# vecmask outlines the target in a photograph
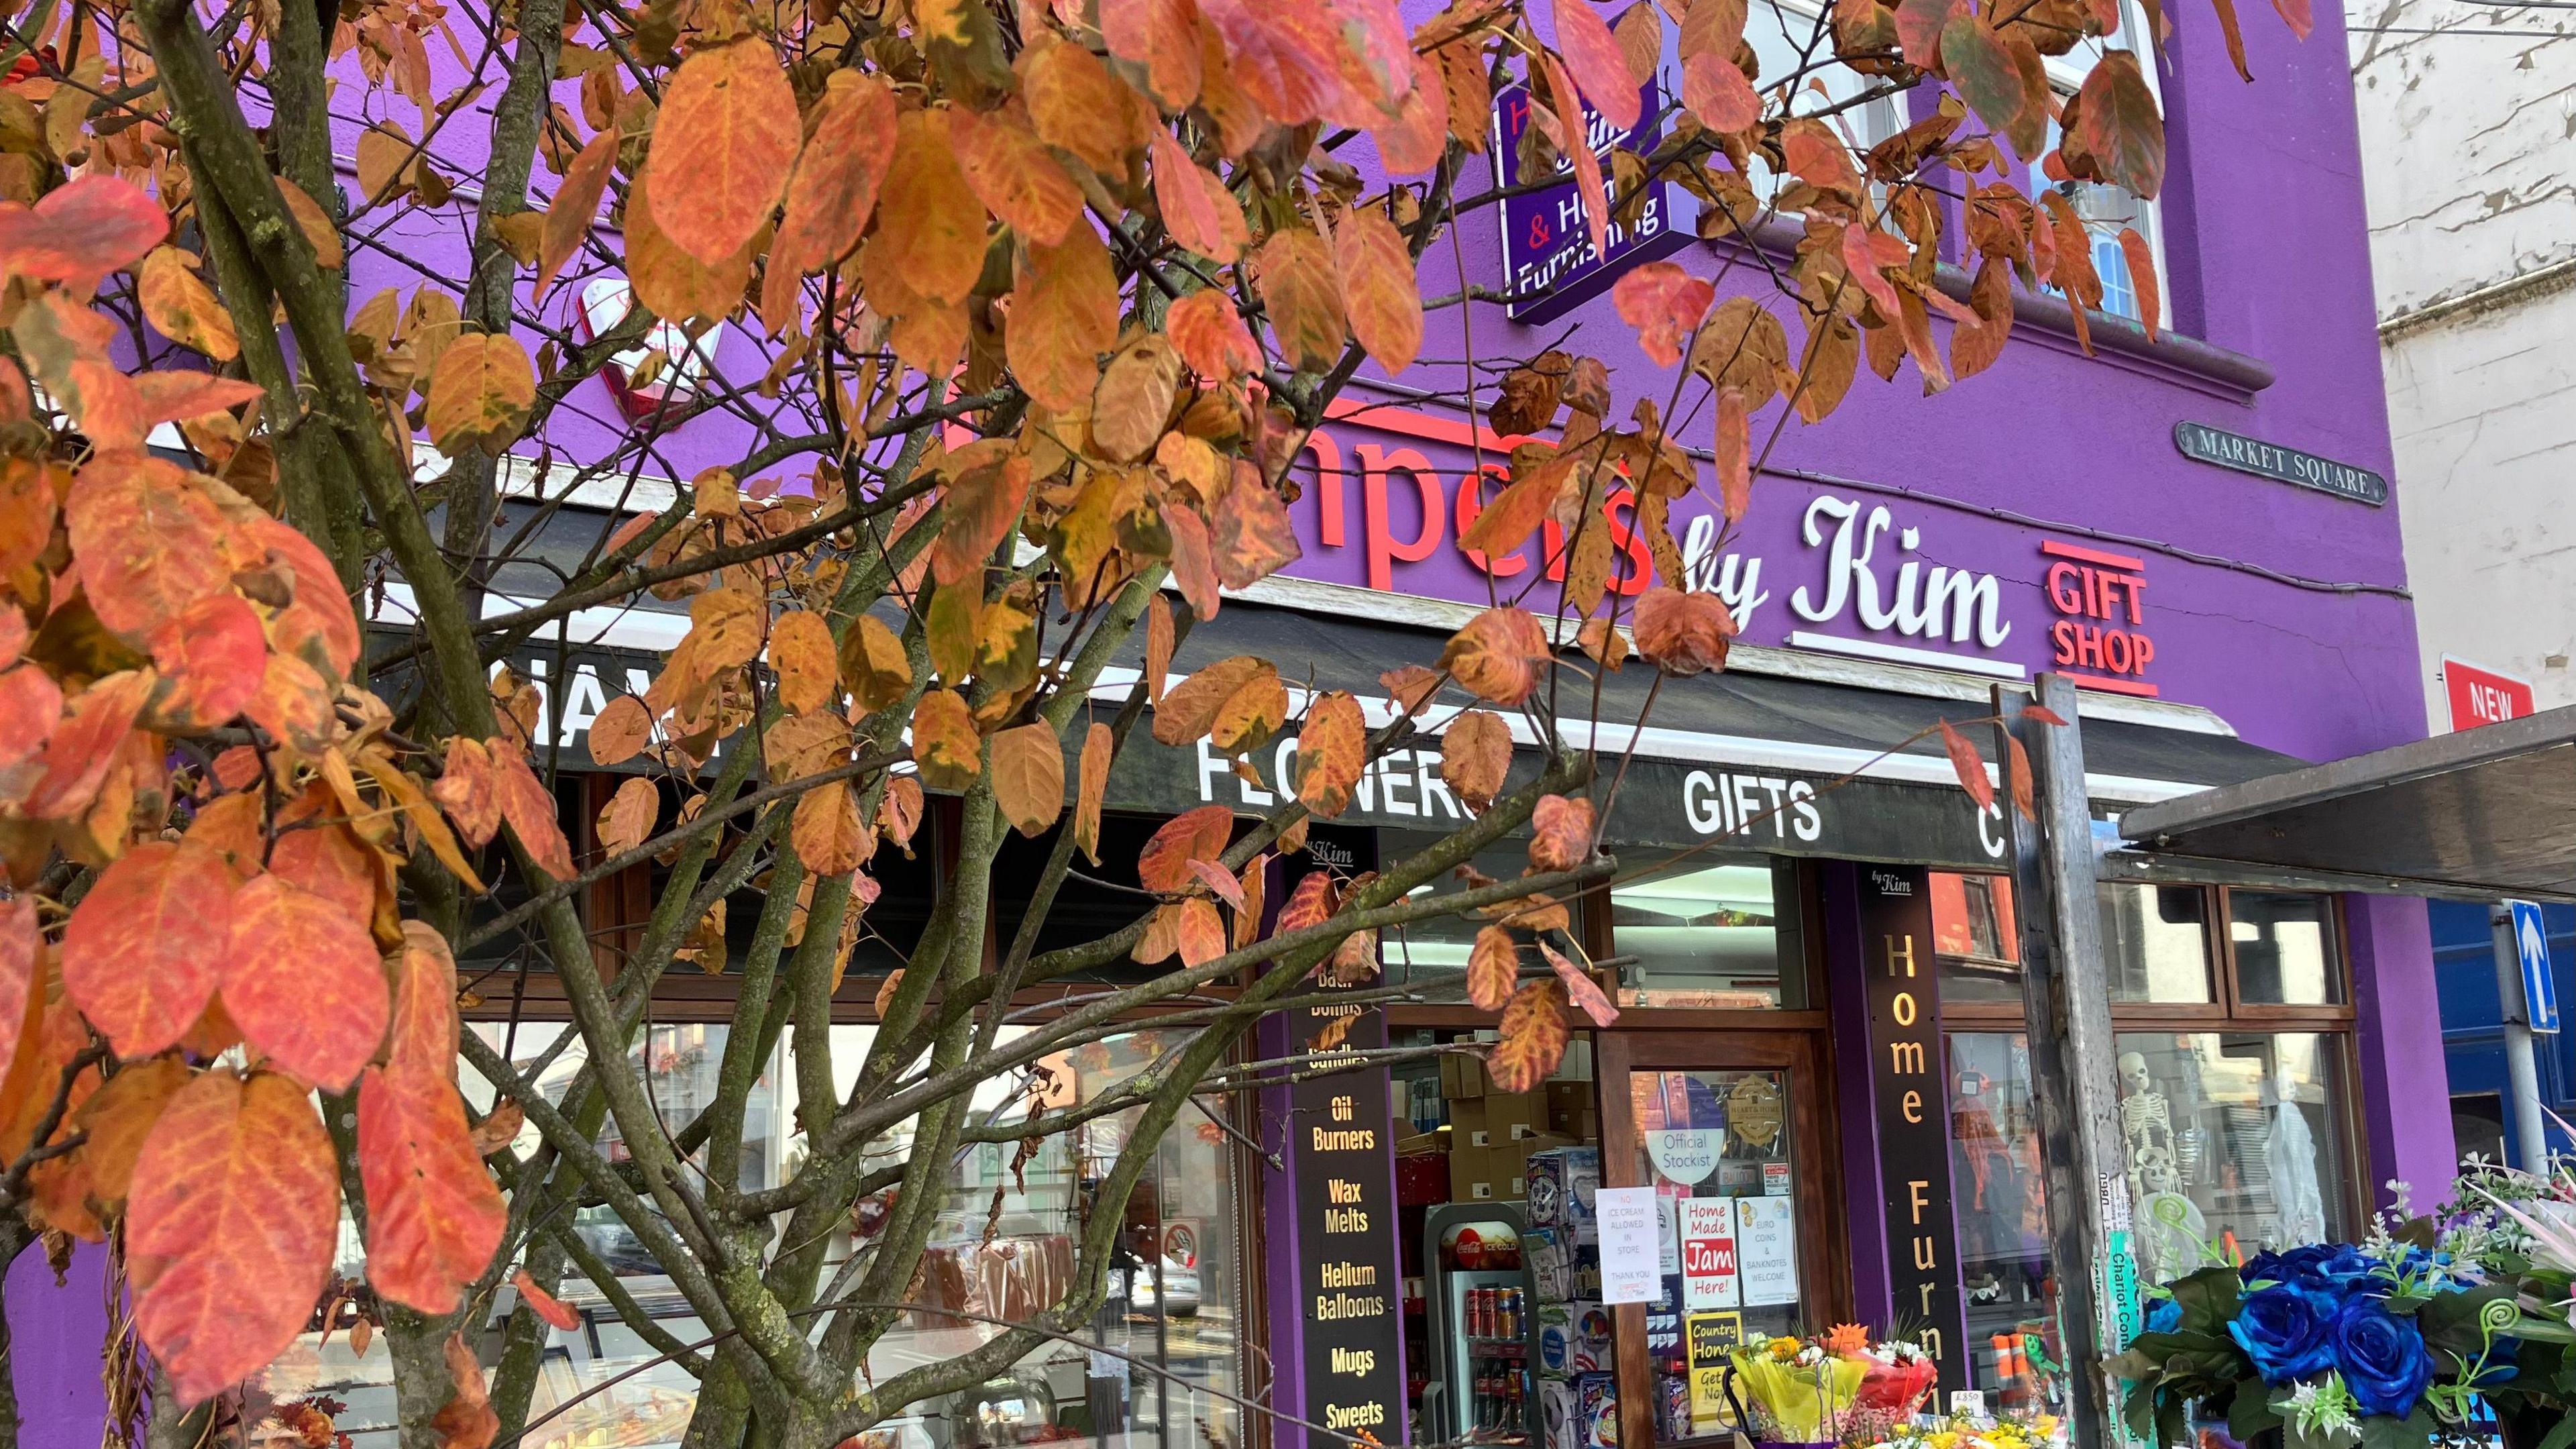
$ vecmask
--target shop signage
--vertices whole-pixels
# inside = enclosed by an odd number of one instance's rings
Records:
[[[1716,1168],[1723,1135],[1722,1128],[1658,1129],[1645,1134],[1650,1161],[1661,1176],[1677,1184],[1694,1185],[1706,1179]]]
[[[1740,1311],[1691,1313],[1684,1320],[1686,1358],[1690,1373],[1691,1413],[1695,1428],[1701,1422],[1716,1422],[1726,1411],[1723,1385],[1732,1350],[1744,1342],[1743,1322]]]
[[[2442,658],[2441,666],[2452,729],[2458,731],[2526,716],[2536,711],[2535,689],[2530,682],[2477,666],[2447,655]]]
[[[2156,697],[2159,689],[2143,677],[2156,656],[2156,645],[2147,630],[2143,599],[2147,586],[2143,559],[2059,540],[2043,539],[2038,548],[2048,561],[2043,581],[2049,603],[2060,617],[2050,626],[2053,664],[2081,686],[2144,697]]]
[[[1967,1349],[1950,1178],[1950,1162],[1928,873],[1917,866],[1863,865],[1858,869],[1867,1037],[1893,1319],[1920,1326],[1915,1336],[1936,1362],[1943,1391],[1966,1386]]]
[[[1733,1199],[1725,1197],[1688,1198],[1680,1203],[1680,1232],[1684,1309],[1691,1312],[1736,1307],[1741,1303],[1739,1254]]]
[[[1397,1233],[1388,1073],[1379,1068],[1305,1077],[1287,1087],[1290,1174],[1294,1184],[1299,1285],[1303,1316],[1304,1418],[1346,1435],[1401,1444],[1405,1431],[1401,1333],[1402,1288],[1396,1256]],[[1286,1014],[1291,1050],[1311,1051],[1340,1031],[1338,1053],[1380,1049],[1386,1040],[1382,1010],[1326,1003]],[[1377,867],[1372,833],[1316,827],[1307,850],[1283,863],[1290,885],[1318,868],[1349,877]]]
[[[2176,447],[2187,458],[2319,491],[2374,507],[2385,505],[2389,482],[2375,471],[2192,422],[2177,422],[2172,432]]]
[[[1594,251],[1570,160],[1559,161],[1559,182],[1524,194],[1507,195],[1500,206],[1505,276],[1513,296],[1545,291],[1537,300],[1509,305],[1506,315],[1519,322],[1544,322],[1602,291],[1628,265],[1670,254],[1691,242],[1696,209],[1677,185],[1659,184],[1651,190],[1630,222],[1609,224],[1602,253]],[[1494,97],[1493,142],[1499,185],[1507,191],[1520,184],[1521,139],[1533,123],[1528,87],[1514,84]],[[1581,105],[1586,144],[1597,156],[1614,144],[1643,156],[1655,146],[1652,128],[1663,111],[1658,77],[1642,87],[1639,126],[1622,134],[1588,104]]]
[[[1661,1294],[1657,1239],[1658,1210],[1655,1187],[1616,1188],[1602,1187],[1595,1194],[1603,1304],[1653,1303]]]
[[[1736,1239],[1743,1305],[1750,1307],[1793,1304],[1799,1301],[1794,1206],[1788,1197],[1763,1196],[1732,1199],[1736,1217]]]

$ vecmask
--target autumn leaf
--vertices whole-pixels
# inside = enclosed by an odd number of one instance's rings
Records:
[[[327,555],[293,524],[263,514],[250,519],[244,530],[248,541],[264,553],[267,570],[288,580],[292,599],[269,618],[268,631],[278,650],[296,655],[336,679],[347,678],[363,646],[355,611]]]
[[[152,631],[147,642],[160,677],[146,709],[150,722],[169,732],[192,733],[219,728],[240,713],[256,695],[265,670],[268,645],[258,614],[239,596],[226,592],[206,595]]]
[[[1284,725],[1289,708],[1285,688],[1274,670],[1267,669],[1256,674],[1223,702],[1211,722],[1208,734],[1211,745],[1224,754],[1243,754],[1267,742]]]
[[[948,110],[949,131],[964,179],[986,208],[1030,242],[1047,246],[1059,245],[1084,211],[1083,194],[1029,127],[1006,110],[986,115],[961,106]]]
[[[1423,329],[1422,297],[1407,243],[1383,210],[1363,206],[1345,214],[1336,230],[1335,248],[1351,330],[1372,359],[1389,375],[1405,371],[1419,354]],[[1570,5],[1588,5],[1591,0],[1565,0]]]
[[[1300,371],[1325,372],[1338,361],[1346,340],[1343,295],[1331,252],[1315,231],[1289,226],[1273,233],[1252,256],[1253,277],[1281,354]]]
[[[1521,608],[1506,606],[1484,610],[1452,636],[1445,646],[1439,663],[1461,686],[1489,701],[1508,706],[1519,706],[1535,689],[1540,679],[1535,664],[1552,656],[1537,619]]]
[[[1199,97],[1203,81],[1204,57],[1196,8],[1191,0],[1100,0],[1098,21],[1109,54],[1144,68],[1148,89],[1164,111],[1183,112]]]
[[[432,445],[452,458],[472,449],[499,454],[514,440],[525,425],[535,401],[536,376],[524,347],[511,335],[468,332],[457,337],[441,355],[429,389],[427,419]]]
[[[367,1277],[380,1295],[425,1313],[444,1314],[456,1309],[462,1287],[478,1278],[500,1246],[508,1211],[469,1134],[464,1105],[450,1074],[424,1063],[366,1068],[358,1090],[357,1157],[367,1205]]]
[[[1235,262],[1249,236],[1242,206],[1224,184],[1197,164],[1179,141],[1168,132],[1156,127],[1149,142],[1156,208],[1171,240],[1221,266]]]
[[[1098,840],[1102,806],[1115,747],[1114,733],[1107,724],[1095,720],[1088,726],[1078,768],[1077,800],[1073,826],[1075,843],[1092,865],[1099,865]]]
[[[1433,171],[1445,153],[1451,120],[1449,92],[1439,58],[1426,52],[1415,57],[1415,84],[1400,104],[1395,118],[1371,130],[1383,165],[1392,176],[1414,176]]]
[[[144,1057],[176,1044],[204,1010],[216,989],[223,960],[218,944],[229,939],[234,907],[234,878],[223,858],[200,844],[151,841],[136,846],[104,870],[74,910],[62,941],[63,987],[84,1017],[108,1039],[122,1058]]]
[[[1720,132],[1738,132],[1757,123],[1762,117],[1762,99],[1729,54],[1704,53],[1687,56],[1682,65],[1682,102],[1705,126]],[[1739,226],[1751,220],[1748,215],[1734,218]]]
[[[2004,736],[2007,750],[2006,775],[2013,804],[2024,818],[2036,823],[2038,819],[2035,800],[2035,785],[2030,760],[2021,740],[2007,731]]]
[[[790,175],[802,137],[801,119],[788,73],[768,43],[755,37],[689,54],[664,88],[647,164],[659,185],[653,192],[654,221],[675,244],[707,266],[723,263],[746,245],[767,220]]]
[[[479,742],[460,736],[449,741],[441,778],[431,786],[432,797],[444,808],[468,846],[480,848],[498,831],[502,818],[497,777],[492,757]]]
[[[834,69],[814,110],[812,134],[787,185],[784,211],[770,250],[761,302],[762,321],[773,336],[793,321],[792,300],[802,274],[837,264],[857,243],[871,219],[892,161],[897,127],[894,95],[881,79],[851,68]]]
[[[633,695],[619,695],[608,702],[593,720],[587,734],[589,751],[594,762],[602,766],[612,766],[633,758],[651,741],[654,721],[642,701]]]
[[[1517,947],[1507,931],[1491,925],[1481,928],[1475,938],[1468,961],[1465,984],[1468,1001],[1480,1010],[1500,1011],[1516,989],[1519,967]]]
[[[239,354],[239,341],[229,313],[192,267],[190,256],[172,247],[159,246],[146,256],[138,278],[137,293],[149,321],[166,336],[221,363]]]
[[[536,1316],[558,1331],[574,1331],[582,1322],[581,1316],[541,1287],[524,1267],[513,1272],[510,1283]]]
[[[367,927],[323,897],[272,874],[261,874],[234,896],[228,952],[220,985],[226,1008],[251,1046],[302,1080],[332,1091],[344,1090],[379,1049],[389,1025],[390,1000],[384,972]]]
[[[2165,128],[2137,55],[2125,49],[2104,50],[2087,76],[2077,98],[2076,142],[2091,159],[2101,179],[2143,200],[2153,200],[2161,189],[2166,159]]]
[[[160,203],[128,179],[93,171],[49,192],[31,208],[13,201],[0,202],[0,269],[31,280],[62,281],[83,294],[94,289],[101,277],[143,259],[168,233],[169,223]]]
[[[1103,177],[1125,180],[1134,154],[1145,147],[1153,120],[1141,95],[1114,75],[1084,44],[1047,43],[1024,52],[1022,94],[1040,140],[1069,153]]]
[[[1981,810],[1990,810],[1994,803],[1994,787],[1982,758],[1972,742],[1945,719],[1936,722],[1944,750],[1962,787]]]
[[[1230,298],[1221,289],[1210,287],[1193,292],[1173,303],[1165,318],[1167,337],[1196,374],[1221,382],[1259,373],[1263,355]]]
[[[1264,0],[1199,0],[1200,13],[1222,38],[1233,78],[1275,124],[1294,127],[1317,119],[1341,100],[1344,88],[1339,27],[1329,7],[1319,4],[1279,4]]]
[[[805,610],[790,610],[778,616],[770,625],[769,659],[778,676],[778,696],[783,709],[799,714],[829,707],[837,695],[836,645],[829,626],[821,615]]]
[[[1441,772],[1443,780],[1471,812],[1481,813],[1499,795],[1511,766],[1513,741],[1508,723],[1499,715],[1487,710],[1462,711],[1448,724],[1441,737]]]
[[[1147,332],[1120,349],[1102,370],[1093,396],[1091,426],[1093,446],[1105,457],[1115,462],[1134,462],[1150,456],[1163,433],[1182,380],[1182,363],[1176,350],[1165,337]]]
[[[908,847],[917,829],[925,802],[921,784],[916,778],[895,776],[885,780],[879,802],[877,826],[881,833],[899,847]]]
[[[456,1069],[460,1030],[458,1011],[459,979],[447,941],[423,921],[405,921],[402,926],[403,944],[393,959],[390,1021],[384,1058],[394,1066],[415,1064],[452,1075]]]
[[[1188,891],[1194,879],[1189,863],[1196,860],[1214,861],[1222,856],[1232,832],[1233,816],[1228,807],[1214,804],[1195,808],[1164,823],[1149,840],[1138,858],[1139,883],[1147,890],[1163,894],[1179,894]]]
[[[4,1076],[15,1059],[20,1033],[43,954],[43,943],[34,896],[22,895],[0,902],[0,1076]]]
[[[913,677],[912,668],[900,638],[885,624],[871,615],[861,615],[842,637],[838,658],[840,677],[861,714],[872,714],[899,704],[908,695]]]
[[[1593,7],[1592,0],[1552,0],[1551,9],[1559,54],[1590,105],[1622,133],[1636,128],[1641,117],[1641,87],[1629,77],[1626,59],[1610,29]]]
[[[1275,932],[1284,936],[1322,924],[1337,910],[1340,898],[1337,884],[1330,873],[1318,870],[1306,872],[1283,905],[1275,923]]]
[[[571,861],[569,845],[561,829],[552,793],[534,775],[518,746],[497,738],[486,742],[495,796],[501,816],[538,867],[558,880],[569,880],[577,873]]]
[[[545,216],[539,243],[537,269],[529,290],[532,300],[542,301],[552,282],[589,239],[622,137],[616,130],[604,130],[585,144],[566,171]]]
[[[1531,815],[1532,836],[1527,847],[1531,865],[1541,871],[1553,872],[1573,870],[1591,857],[1595,830],[1595,807],[1589,798],[1550,794],[1541,796]]]
[[[1154,710],[1153,734],[1157,742],[1171,746],[1187,744],[1209,733],[1227,702],[1248,684],[1265,675],[1276,679],[1276,667],[1254,656],[1238,655],[1203,666],[1169,689]]]
[[[1006,818],[1023,836],[1034,837],[1044,833],[1061,815],[1064,797],[1064,773],[1061,745],[1053,729],[1040,721],[997,733],[992,740],[994,799]]]
[[[441,1449],[489,1449],[500,1428],[497,1412],[491,1406],[480,1362],[459,1332],[451,1332],[442,1351],[453,1388],[452,1396],[431,1418],[430,1428],[441,1437]]]
[[[135,1291],[135,1325],[185,1406],[204,1401],[267,1366],[305,1330],[331,1269],[338,1239],[340,1195],[333,1148],[304,1084],[275,1073],[255,1072],[246,1081],[220,1068],[200,1075],[170,1098],[137,1155],[125,1224],[128,1275]]]
[[[1071,229],[1060,246],[1032,244],[1019,270],[1005,336],[1006,354],[1015,376],[1034,401],[1051,409],[1068,410],[1082,405],[1099,381],[1099,357],[1117,342],[1119,295],[1113,260],[1095,232],[1086,226]]]
[[[62,509],[80,579],[99,622],[113,631],[139,639],[227,586],[225,524],[212,498],[182,469],[160,458],[127,454],[98,458],[79,471]]]
[[[1486,1069],[1496,1087],[1505,1092],[1535,1092],[1562,1061],[1570,1036],[1563,1014],[1567,1002],[1562,986],[1553,979],[1521,984],[1504,1005],[1498,1027],[1498,1040],[1487,1057]]]
[[[1341,690],[1319,695],[1310,706],[1297,743],[1298,799],[1317,815],[1329,818],[1339,816],[1348,806],[1352,790],[1366,767],[1367,729],[1357,698]]]
[[[925,692],[916,705],[911,727],[913,753],[923,784],[930,788],[958,792],[969,789],[982,772],[981,740],[966,701],[952,689],[940,688]]]
[[[1145,620],[1146,638],[1143,682],[1149,704],[1160,707],[1166,691],[1171,660],[1175,646],[1176,625],[1169,601],[1158,591],[1148,601]]]
[[[1217,502],[1212,539],[1219,582],[1230,590],[1246,588],[1304,556],[1284,499],[1265,482],[1257,468],[1240,458],[1232,466],[1233,484]]]
[[[597,822],[597,834],[601,849],[611,856],[624,854],[638,846],[651,836],[660,808],[660,794],[650,779],[633,775],[623,782],[600,813]]]
[[[896,121],[893,156],[879,195],[879,225],[861,260],[868,294],[902,294],[930,302],[955,303],[967,297],[982,269],[986,246],[984,209],[964,180],[949,136],[946,110],[904,112]]]
[[[1687,676],[1724,668],[1733,635],[1739,630],[1723,601],[1715,593],[1683,591],[1658,584],[1639,597],[1633,616],[1633,630],[1639,655],[1669,674]]]
[[[1597,1027],[1609,1027],[1618,1020],[1619,1013],[1591,976],[1542,941],[1538,947],[1564,988],[1572,1005],[1583,1012]]]
[[[1671,367],[1681,362],[1683,345],[1713,300],[1715,288],[1707,281],[1693,277],[1672,261],[1653,261],[1624,273],[1613,287],[1613,303],[1621,319],[1638,330],[1641,350],[1660,367]],[[1560,0],[1565,7],[1588,7],[1589,0]]]
[[[2059,727],[2065,726],[2070,722],[2045,705],[2031,704],[2023,707],[2020,711],[2021,717],[2043,724]]]
[[[173,1098],[188,1085],[194,1074],[178,1056],[164,1055],[124,1065],[78,1108],[70,1120],[73,1129],[87,1136],[79,1155],[83,1191],[100,1212],[121,1210],[131,1194],[135,1166],[148,1137]]]
[[[2152,247],[2134,227],[2123,227],[2118,240],[2124,258],[2127,264],[2132,288],[2137,300],[2140,324],[2148,340],[2153,343],[2159,332],[2161,300]]]
[[[1207,899],[1195,897],[1179,904],[1175,921],[1176,947],[1186,967],[1196,967],[1226,954],[1228,939],[1223,921],[1215,905]]]

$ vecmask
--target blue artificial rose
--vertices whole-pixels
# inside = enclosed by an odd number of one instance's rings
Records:
[[[2266,1383],[2278,1386],[2325,1370],[2335,1362],[2328,1337],[2333,1320],[2309,1294],[2286,1284],[2276,1284],[2245,1296],[2227,1330],[2252,1361]]]
[[[2182,1308],[2180,1302],[2169,1295],[2156,1301],[2146,1312],[2144,1327],[2146,1332],[2157,1333],[2171,1333],[2180,1329],[2182,1318]]]
[[[2260,1253],[2242,1267],[2240,1277],[2247,1286],[2264,1283],[2293,1287],[2316,1301],[2322,1313],[2331,1318],[2345,1299],[2358,1292],[2384,1296],[2392,1285],[2378,1274],[2380,1261],[2350,1244],[2307,1244],[2283,1250]]]
[[[2401,1418],[2410,1414],[2432,1380],[2435,1364],[2415,1323],[2391,1314],[2377,1297],[2356,1296],[2347,1301],[2332,1322],[2330,1335],[2333,1361],[2363,1412]]]

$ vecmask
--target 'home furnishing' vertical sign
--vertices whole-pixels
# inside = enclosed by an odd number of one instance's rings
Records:
[[[1968,1358],[1951,1191],[1947,1106],[1939,1029],[1934,936],[1927,870],[1918,866],[1862,865],[1857,873],[1873,1100],[1893,1315],[1891,1334],[1914,1337],[1937,1362],[1942,1392],[1966,1387]]]

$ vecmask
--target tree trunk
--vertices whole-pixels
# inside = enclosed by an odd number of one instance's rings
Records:
[[[741,1375],[720,1355],[709,1366],[682,1443],[682,1449],[739,1449],[744,1441],[750,1413],[750,1396]]]
[[[151,1373],[151,1408],[145,1436],[145,1449],[196,1449],[206,1437],[211,1418],[211,1401],[183,1412],[179,1406],[174,1389],[165,1371],[156,1366]]]
[[[454,1386],[444,1355],[448,1323],[390,1303],[382,1305],[384,1336],[391,1359],[402,1449],[441,1449],[445,1438],[431,1422],[454,1396]]]

